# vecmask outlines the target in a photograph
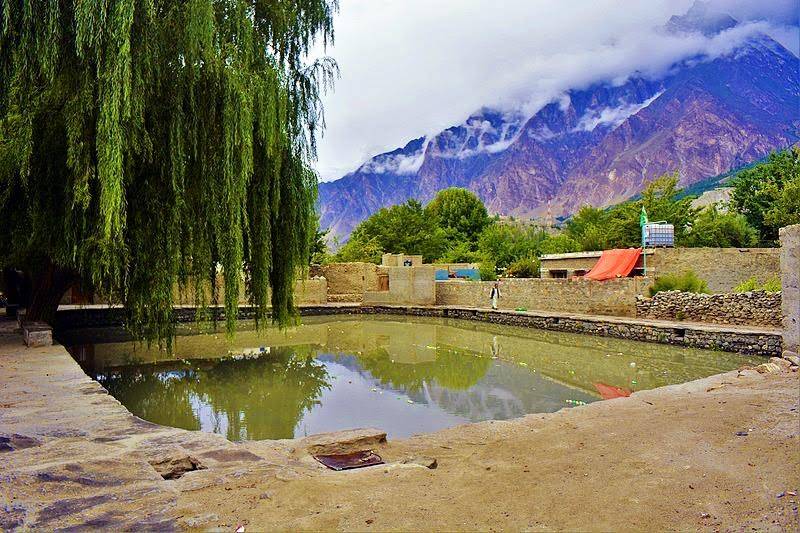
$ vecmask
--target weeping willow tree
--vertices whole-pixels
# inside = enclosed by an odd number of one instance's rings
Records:
[[[31,319],[52,319],[59,300],[69,286],[79,283],[125,304],[131,331],[146,338],[170,338],[174,287],[189,287],[203,306],[217,301],[221,284],[228,329],[233,330],[240,290],[245,290],[260,319],[269,315],[282,324],[293,318],[292,283],[308,257],[317,179],[310,165],[315,155],[315,137],[323,123],[320,96],[336,75],[336,64],[328,58],[309,62],[309,51],[317,43],[327,45],[333,37],[332,19],[337,0],[0,0],[0,266],[23,271],[33,280],[28,315]]]

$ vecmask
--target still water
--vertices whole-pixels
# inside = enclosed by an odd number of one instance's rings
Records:
[[[469,422],[510,419],[530,413],[550,412],[644,389],[679,383],[729,370],[755,360],[734,354],[449,319],[369,316],[305,317],[302,325],[284,330],[268,328],[257,331],[244,322],[233,337],[186,328],[177,339],[172,353],[129,341],[121,330],[83,330],[63,333],[60,338],[84,369],[135,415],[157,424],[218,433],[232,440],[281,439],[357,427],[378,427],[395,439]]]

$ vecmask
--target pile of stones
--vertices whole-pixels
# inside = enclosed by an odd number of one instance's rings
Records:
[[[663,291],[650,298],[638,296],[636,301],[637,317],[648,319],[671,320],[681,320],[730,325],[743,325],[781,328],[782,323],[781,302],[781,292],[773,293],[762,291],[756,291],[740,293],[704,294],[676,291]]]

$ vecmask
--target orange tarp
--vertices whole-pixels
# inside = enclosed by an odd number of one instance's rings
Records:
[[[628,276],[635,267],[642,252],[642,248],[616,249],[603,251],[597,264],[584,277],[588,279],[600,281]]]
[[[593,385],[604,400],[613,399],[623,397],[627,397],[631,395],[631,391],[627,389],[613,386],[602,383],[594,383]]]

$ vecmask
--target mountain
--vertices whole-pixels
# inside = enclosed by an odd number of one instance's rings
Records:
[[[800,59],[765,34],[756,34],[728,53],[715,58],[693,57],[674,65],[660,80],[634,74],[622,83],[600,83],[567,92],[529,117],[484,107],[464,121],[429,138],[422,136],[395,150],[374,157],[339,180],[320,184],[319,207],[321,226],[331,228],[331,234],[346,237],[359,222],[381,208],[413,198],[428,202],[442,188],[456,186],[468,188],[480,196],[491,213],[529,217],[566,216],[587,204],[603,206],[619,203],[640,192],[646,183],[661,174],[678,171],[681,185],[688,186],[766,156],[770,151],[791,145],[800,139]],[[663,30],[674,33],[701,33],[708,36],[734,28],[738,23],[727,15],[710,12],[705,4],[697,3],[684,15],[671,17]]]

